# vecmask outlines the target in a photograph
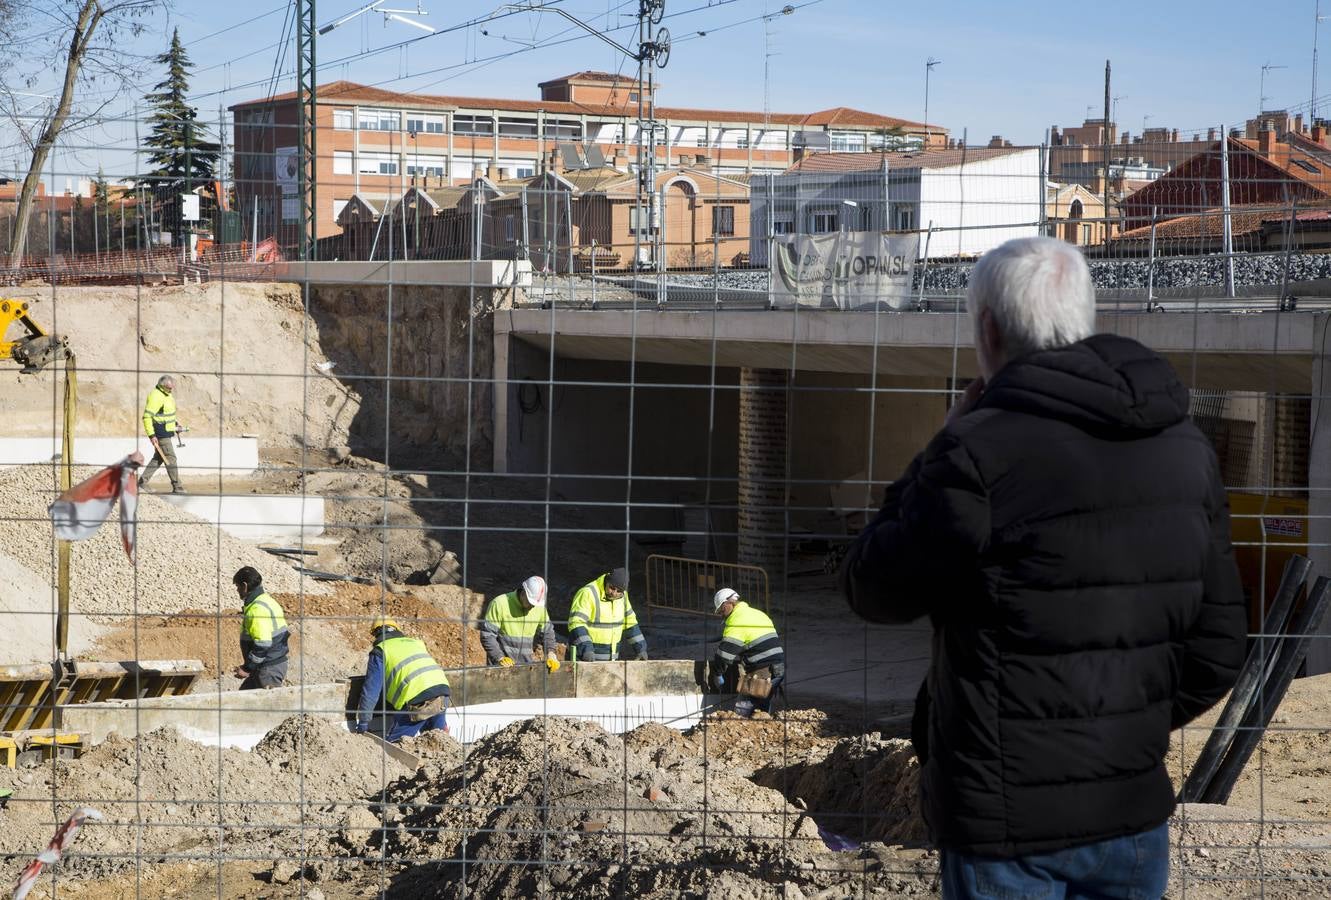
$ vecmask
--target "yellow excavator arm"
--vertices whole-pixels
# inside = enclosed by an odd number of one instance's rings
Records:
[[[32,373],[40,371],[56,359],[66,358],[69,352],[68,343],[66,336],[50,334],[28,315],[28,302],[10,298],[0,298],[0,360],[11,358],[20,365],[23,373]],[[7,337],[10,327],[19,324],[27,334],[13,340]]]

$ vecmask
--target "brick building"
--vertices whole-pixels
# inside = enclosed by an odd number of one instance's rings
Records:
[[[467,184],[490,170],[501,180],[538,176],[551,151],[557,151],[566,170],[601,167],[617,155],[631,161],[636,155],[638,107],[643,87],[633,78],[598,72],[582,72],[540,83],[540,100],[526,100],[405,94],[339,80],[319,88],[317,117],[317,233],[336,234],[335,221],[353,195],[388,200],[416,185],[427,189]],[[809,113],[774,113],[657,106],[659,167],[677,165],[681,154],[719,174],[733,176],[788,169],[800,149],[853,151],[947,145],[947,129],[844,107]],[[233,105],[238,207],[246,222],[257,209],[262,231],[279,230],[283,244],[295,242],[298,207],[294,177],[298,111],[294,92]]]

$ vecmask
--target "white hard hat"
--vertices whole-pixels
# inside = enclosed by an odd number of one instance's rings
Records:
[[[528,578],[522,584],[522,589],[529,604],[533,606],[544,606],[546,601],[547,587],[545,580],[539,574]]]
[[[713,599],[714,611],[719,611],[722,605],[727,602],[733,600],[740,600],[738,593],[731,588],[722,588],[716,592]]]

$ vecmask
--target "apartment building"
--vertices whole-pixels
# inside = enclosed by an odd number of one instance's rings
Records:
[[[540,100],[531,100],[404,94],[341,80],[318,88],[316,189],[318,234],[336,234],[336,219],[353,196],[396,198],[412,187],[433,188],[466,184],[488,172],[500,179],[528,178],[543,172],[551,151],[558,151],[565,171],[601,167],[617,155],[625,158],[631,171],[637,155],[639,104],[656,101],[658,167],[678,166],[681,155],[722,175],[785,171],[802,151],[856,151],[947,146],[948,132],[945,128],[839,106],[810,113],[771,113],[659,105],[660,82],[651,98],[634,78],[602,72],[581,72],[540,83]],[[263,231],[277,230],[283,243],[294,242],[299,213],[295,175],[298,110],[294,92],[233,105],[238,207],[247,222],[257,213]]]

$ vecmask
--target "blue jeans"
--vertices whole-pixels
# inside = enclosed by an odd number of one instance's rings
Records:
[[[1169,841],[1167,823],[1148,831],[1044,854],[1034,854],[1012,859],[998,859],[943,850],[941,856],[942,893],[946,900],[1124,900],[1158,900],[1166,890],[1169,868]]]

